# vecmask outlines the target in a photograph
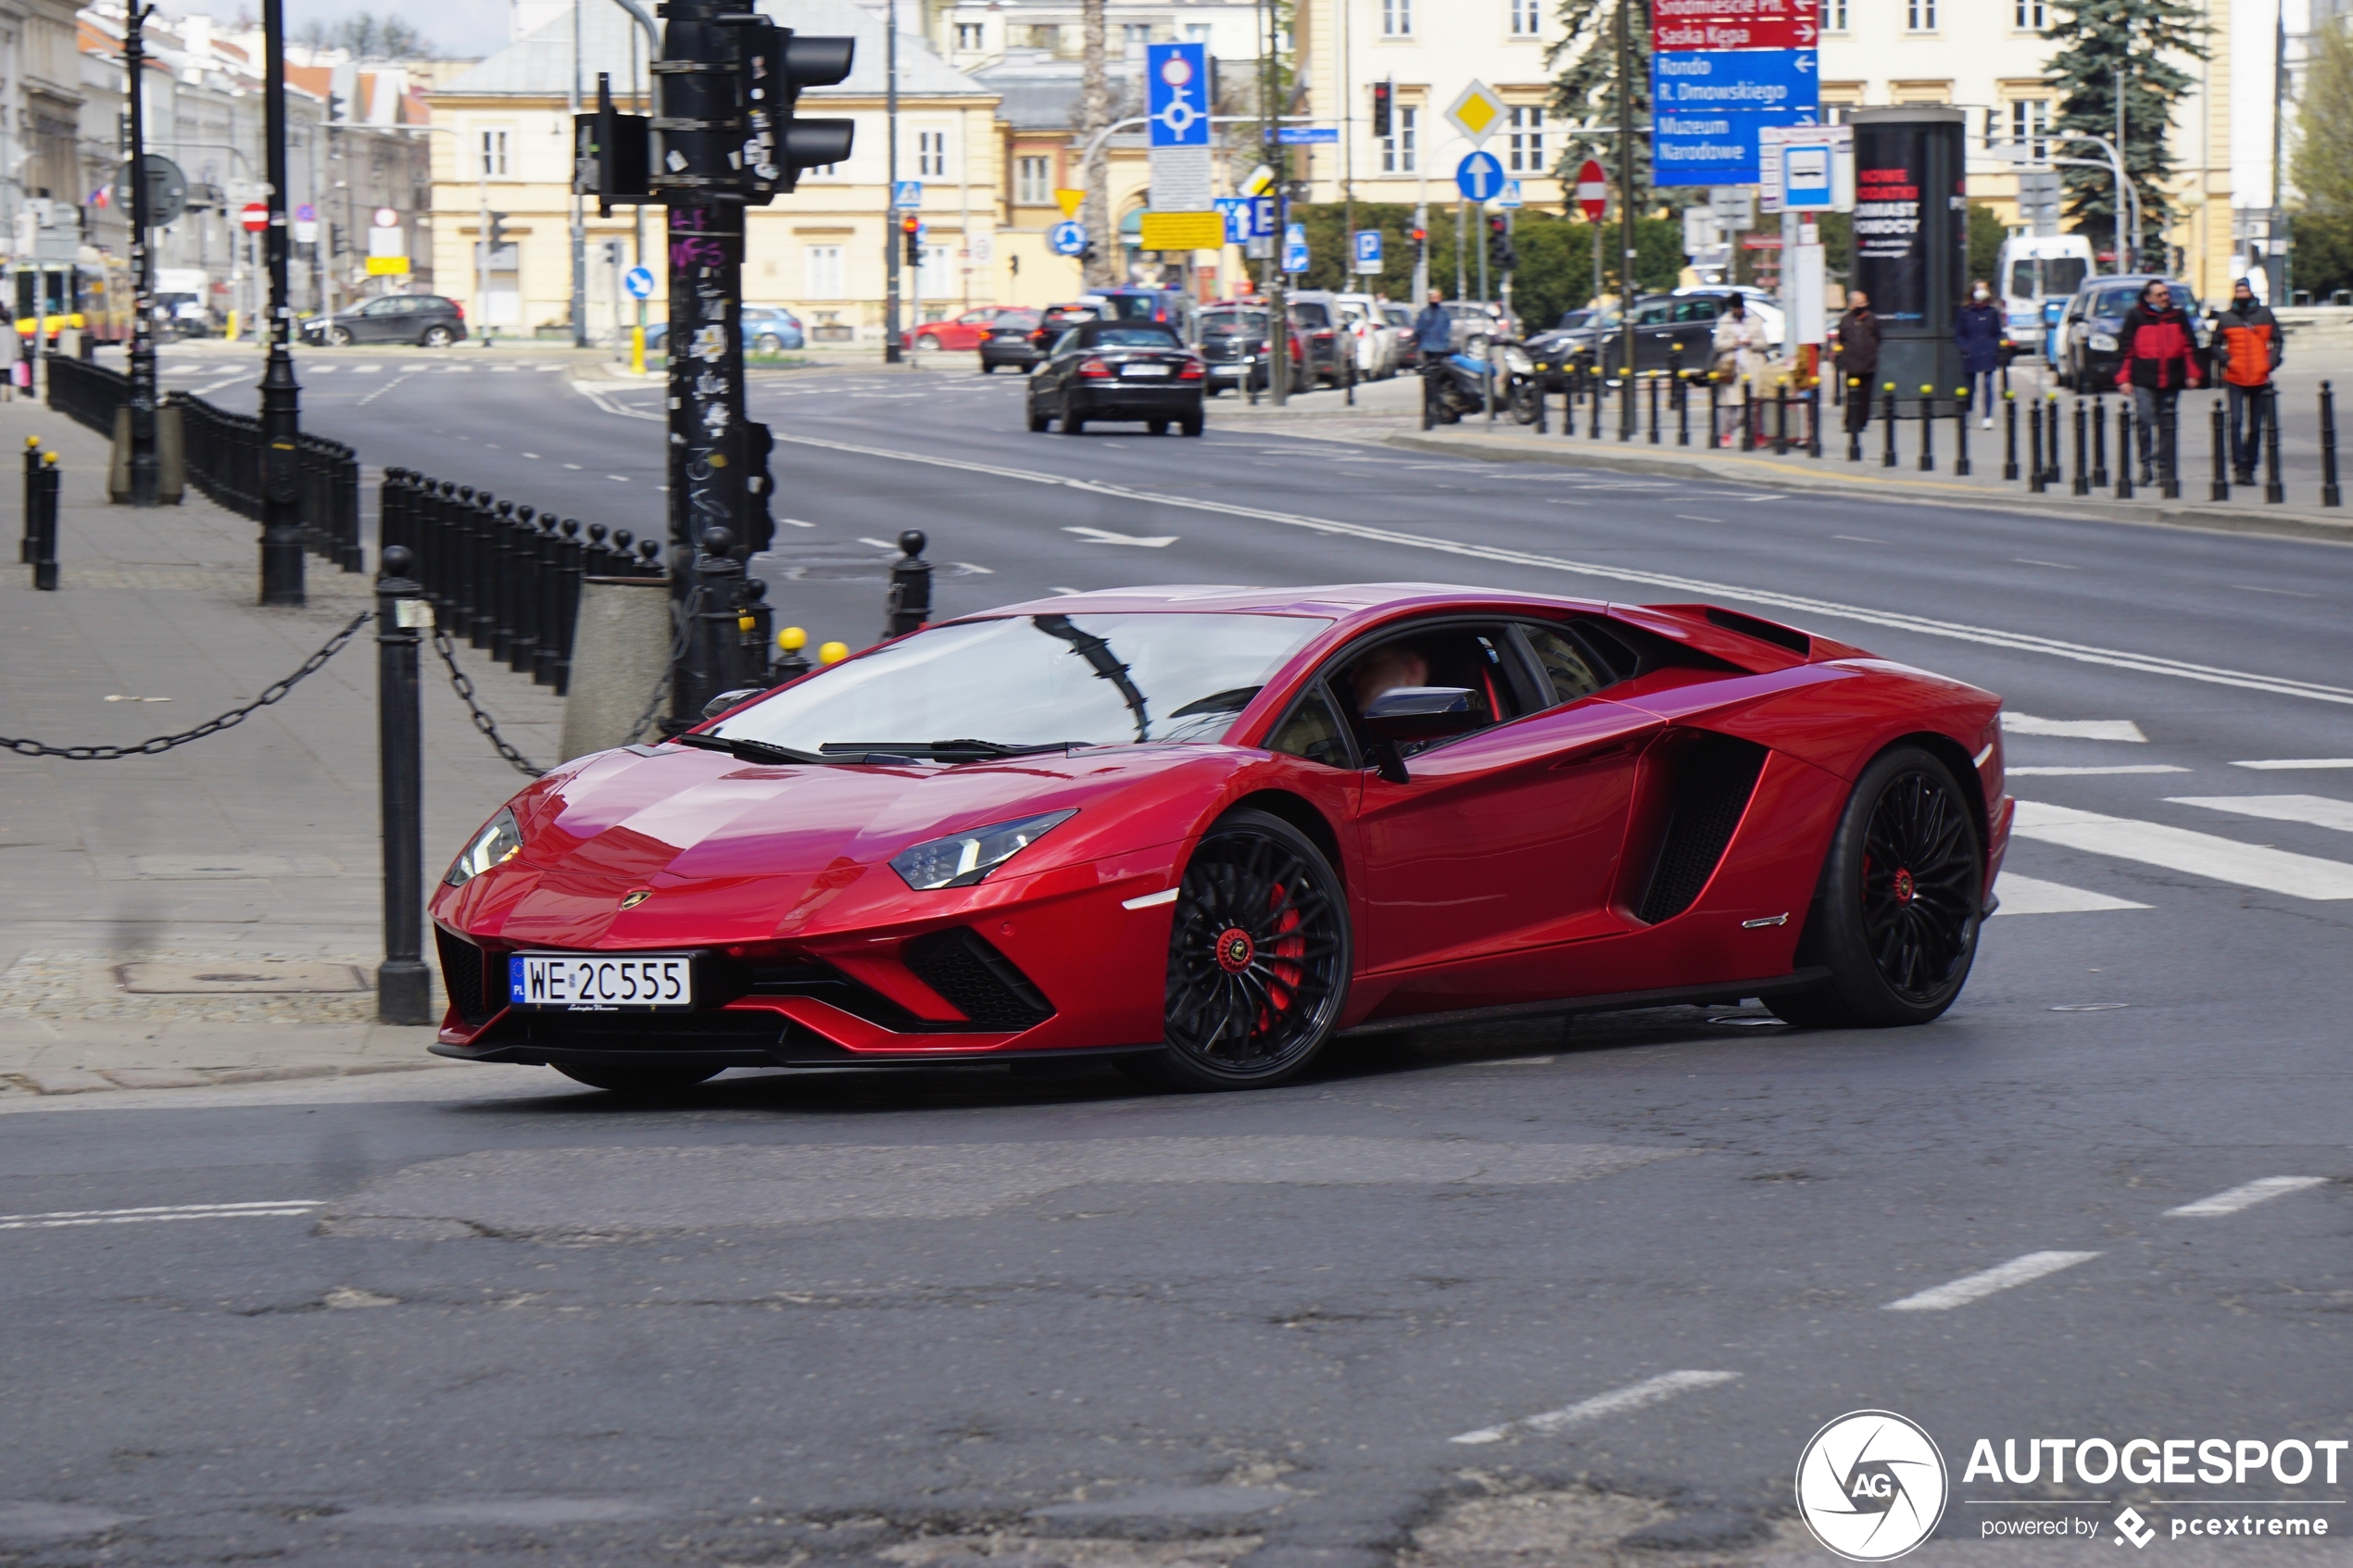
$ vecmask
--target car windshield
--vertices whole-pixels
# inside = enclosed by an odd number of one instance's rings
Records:
[[[1150,296],[1137,295],[1111,295],[1104,298],[1102,307],[1108,319],[1151,321],[1156,314],[1155,303]]]
[[[727,720],[715,734],[816,755],[826,744],[916,743],[968,738],[1007,745],[1214,741],[1285,660],[1332,623],[1325,619],[1277,615],[1135,613],[1024,616],[955,623],[926,630],[756,704]]]
[[[2133,288],[2105,290],[2094,295],[2088,313],[2098,319],[2120,320],[2141,297],[2148,285],[2145,283]],[[2195,297],[2184,283],[2170,283],[2169,289],[2175,306],[2184,310],[2195,309]]]
[[[1202,319],[1203,333],[1212,335],[1261,334],[1266,331],[1267,317],[1264,311],[1228,312],[1205,314]]]
[[[1096,330],[1091,340],[1092,346],[1152,347],[1173,348],[1178,346],[1175,334],[1167,328],[1155,325],[1115,326],[1104,325]]]

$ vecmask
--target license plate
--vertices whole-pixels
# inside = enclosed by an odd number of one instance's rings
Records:
[[[1168,377],[1171,373],[1170,366],[1156,364],[1128,364],[1124,369],[1124,374],[1132,377]]]
[[[522,953],[510,956],[510,1003],[518,1008],[588,1011],[639,1011],[686,1009],[693,1007],[691,954],[628,954],[600,955]]]

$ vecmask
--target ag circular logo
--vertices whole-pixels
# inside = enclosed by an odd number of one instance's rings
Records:
[[[1800,1513],[1818,1540],[1834,1554],[1856,1562],[1882,1562],[1906,1555],[1933,1533],[1948,1502],[1948,1476],[1941,1453],[1922,1428],[1902,1416],[1881,1411],[1861,1411],[1841,1416],[1821,1428],[1806,1446],[1796,1474],[1796,1499]]]

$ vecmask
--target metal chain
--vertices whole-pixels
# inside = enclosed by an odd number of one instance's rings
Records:
[[[493,718],[479,706],[475,699],[473,684],[459,667],[454,657],[454,646],[447,630],[437,623],[432,629],[433,646],[447,669],[453,687],[469,710],[474,727],[484,735],[501,757],[524,776],[535,779],[544,775],[545,770],[534,765],[501,735]]]
[[[132,756],[156,755],[235,726],[258,709],[282,701],[298,683],[323,666],[373,618],[374,610],[362,611],[290,675],[270,685],[253,701],[181,734],[155,737],[133,746],[53,746],[36,741],[0,736],[0,746],[21,756],[75,760],[111,759]]]
[[[701,585],[691,589],[684,607],[673,620],[673,639],[663,672],[655,683],[643,710],[628,733],[624,745],[636,745],[652,724],[657,711],[671,683],[672,672],[685,655],[690,639],[694,618],[706,591]]]

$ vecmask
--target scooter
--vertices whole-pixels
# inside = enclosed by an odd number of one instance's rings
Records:
[[[1504,343],[1492,345],[1493,359],[1466,350],[1457,351],[1437,365],[1425,367],[1423,428],[1459,422],[1463,418],[1485,414],[1491,387],[1498,412],[1521,424],[1532,424],[1539,419],[1541,394],[1532,359],[1519,344]]]

